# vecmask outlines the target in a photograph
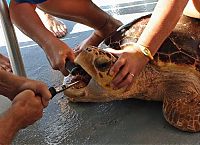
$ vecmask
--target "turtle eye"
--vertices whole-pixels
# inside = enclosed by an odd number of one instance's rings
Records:
[[[110,69],[111,65],[112,65],[112,61],[102,57],[99,57],[95,59],[94,64],[97,69],[102,72],[104,72]]]

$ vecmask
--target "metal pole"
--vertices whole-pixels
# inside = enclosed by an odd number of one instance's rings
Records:
[[[7,49],[11,64],[13,72],[17,75],[26,77],[26,73],[25,72],[24,66],[21,55],[18,43],[15,33],[15,31],[10,19],[9,11],[8,6],[5,0],[0,0],[0,18],[2,25],[6,41]]]

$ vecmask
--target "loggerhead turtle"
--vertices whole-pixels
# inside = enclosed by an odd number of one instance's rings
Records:
[[[112,77],[108,75],[109,70],[117,59],[118,58],[100,48],[109,47],[116,49],[122,49],[121,46],[128,42],[135,43],[148,22],[150,15],[147,15],[134,20],[130,23],[121,27],[102,43],[99,48],[91,46],[85,49],[76,57],[75,62],[81,66],[81,73],[74,76],[70,75],[65,78],[65,83],[78,80],[82,80],[78,85],[65,91],[65,95],[68,96],[70,101],[77,102],[102,102],[116,100],[120,100],[128,98],[135,98],[147,100],[163,101],[163,113],[166,120],[175,127],[183,131],[196,132],[200,131],[200,28],[200,20],[182,16],[175,28],[168,38],[164,42],[154,57],[154,61],[149,62],[140,74],[135,79],[133,85],[129,91],[124,91],[123,89],[117,90],[110,89],[109,83],[112,79]]]

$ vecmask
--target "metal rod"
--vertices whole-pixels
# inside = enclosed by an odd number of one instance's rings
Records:
[[[57,94],[64,91],[69,88],[72,87],[78,83],[80,82],[78,81],[74,82],[73,82],[69,84],[64,84],[60,86],[56,87],[50,87],[49,90],[52,96],[51,98],[52,98]]]
[[[22,59],[19,47],[18,42],[16,37],[14,28],[12,23],[11,23],[8,6],[5,0],[0,0],[0,18],[2,25],[3,30],[6,41],[6,46],[7,50],[10,60],[13,72],[13,73],[17,75],[26,77],[26,75],[23,62]]]

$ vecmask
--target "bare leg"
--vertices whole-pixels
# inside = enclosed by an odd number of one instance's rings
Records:
[[[0,70],[4,70],[8,72],[12,72],[12,71],[9,59],[3,55],[1,53],[0,56]]]
[[[119,27],[119,26],[123,24],[119,21],[110,16],[105,12],[102,10],[89,0],[62,0],[56,1],[58,0],[48,0],[48,1],[44,3],[39,5],[40,8],[49,13],[58,17],[59,17],[77,22],[84,24],[91,27],[95,29],[94,33],[88,38],[79,46],[80,48],[84,47],[88,45],[92,45],[97,46],[103,39],[109,35]]]
[[[54,36],[55,36],[59,38],[64,37],[66,35],[67,31],[67,29],[64,23],[60,21],[53,16],[42,11],[43,10],[37,9],[36,10],[36,11],[42,21],[46,28],[54,34]]]

